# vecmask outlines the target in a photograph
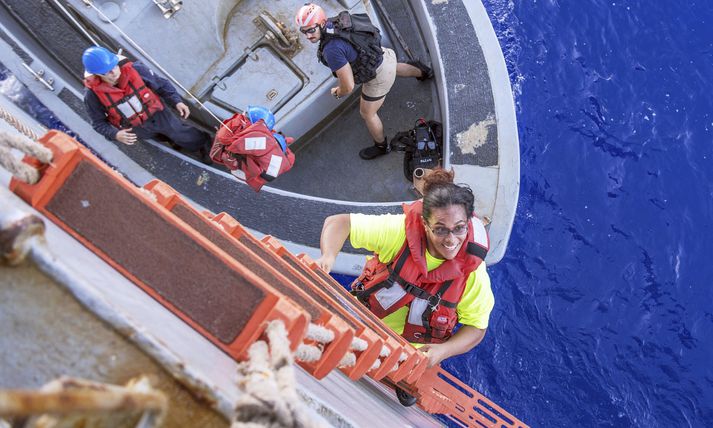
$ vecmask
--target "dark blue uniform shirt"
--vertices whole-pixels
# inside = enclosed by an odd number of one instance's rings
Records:
[[[182,101],[172,84],[168,80],[153,73],[148,67],[137,61],[132,64],[134,68],[144,81],[146,85],[162,98],[166,107],[175,107],[175,105]],[[85,88],[84,97],[84,103],[88,114],[91,120],[92,127],[99,133],[103,135],[110,140],[114,140],[119,129],[108,122],[104,107],[94,92],[90,88]]]
[[[344,66],[345,64],[350,63],[356,60],[358,55],[354,47],[347,41],[341,38],[335,37],[325,43],[323,50],[324,58],[332,72],[335,72]]]

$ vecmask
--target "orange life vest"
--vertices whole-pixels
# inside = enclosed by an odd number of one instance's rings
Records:
[[[163,110],[164,106],[159,96],[154,93],[145,83],[137,71],[133,68],[133,63],[124,59],[120,64],[121,75],[115,85],[111,85],[105,82],[98,76],[92,75],[84,79],[85,86],[94,92],[105,109],[108,122],[118,128],[138,127],[147,121],[154,113]]]
[[[271,181],[291,169],[294,163],[295,157],[292,151],[286,146],[284,150],[274,135],[274,131],[269,129],[262,120],[252,124],[243,114],[238,113],[223,122],[225,126],[221,126],[216,135],[210,154],[212,161],[227,166],[235,176],[243,180],[255,190],[259,191],[264,184]],[[286,137],[287,144],[292,143],[292,138]]]
[[[469,275],[483,262],[489,247],[489,239],[481,221],[474,217],[470,220],[466,239],[454,260],[447,260],[437,268],[429,272],[427,268],[426,255],[426,234],[422,221],[422,201],[417,201],[409,205],[404,203],[403,208],[406,215],[406,240],[400,251],[390,264],[381,263],[376,255],[367,262],[362,273],[352,285],[352,293],[376,315],[383,318],[404,306],[408,306],[409,310],[402,336],[410,342],[419,343],[442,343],[450,337],[458,321],[456,307],[464,292]]]

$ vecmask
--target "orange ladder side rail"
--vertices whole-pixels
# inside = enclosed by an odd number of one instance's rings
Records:
[[[354,366],[341,369],[350,379],[355,380],[367,373],[373,366],[378,359],[385,342],[373,331],[365,326],[356,319],[337,302],[332,299],[319,287],[315,287],[309,281],[271,252],[236,220],[224,212],[215,216],[212,220],[222,227],[228,234],[249,246],[249,248],[295,282],[323,301],[328,303],[331,308],[339,313],[344,319],[348,320],[355,329],[357,337],[365,341],[367,346],[363,352],[355,351],[356,361]]]
[[[320,284],[324,288],[328,290],[335,295],[342,296],[352,302],[354,308],[379,331],[395,343],[399,345],[398,346],[407,357],[399,366],[397,370],[389,373],[386,378],[392,382],[397,383],[401,381],[407,381],[412,378],[418,378],[426,368],[428,361],[425,355],[417,350],[406,340],[388,327],[377,317],[369,310],[359,302],[340,284],[318,266],[309,256],[302,254],[295,257],[284,252],[284,257],[289,257],[294,259],[294,264],[300,266],[300,269]],[[381,378],[375,378],[377,381]]]
[[[362,321],[375,331],[379,333],[389,346],[391,353],[387,359],[383,359],[381,369],[368,373],[373,379],[380,380],[386,377],[397,382],[412,375],[415,371],[425,369],[427,361],[424,355],[416,350],[407,342],[388,328],[340,285],[335,282],[339,291],[329,285],[313,272],[306,268],[303,262],[289,251],[275,238],[267,236],[262,241],[283,260],[311,281],[316,287],[329,293],[333,299],[341,302],[352,312],[358,314]],[[405,355],[405,360],[399,364],[402,355]],[[330,276],[325,273],[326,277],[334,281]]]
[[[350,305],[351,301],[338,300],[340,296],[335,296],[331,294],[320,284],[303,275],[297,268],[299,263],[294,255],[287,250],[277,239],[271,236],[267,235],[260,241],[265,247],[276,259],[283,263],[308,286],[322,294],[328,299],[334,302],[335,307],[339,310],[347,314],[369,331],[377,332],[362,319],[357,319],[353,314],[358,314]],[[388,356],[379,356],[379,367],[368,371],[367,374],[378,381],[397,369],[402,352],[401,348],[398,343],[390,339],[388,336],[384,335],[382,339],[389,352]]]
[[[439,366],[427,370],[421,378],[410,391],[417,397],[419,406],[429,413],[437,413],[442,414],[466,426],[501,428],[505,427],[522,428],[529,428],[524,423],[460,380]]]
[[[248,347],[263,335],[267,322],[274,320],[284,321],[291,347],[295,349],[301,343],[310,321],[309,315],[244,267],[234,262],[223,252],[161,206],[115,171],[104,164],[72,138],[61,132],[51,130],[38,141],[53,151],[53,162],[42,169],[42,177],[36,185],[29,185],[13,179],[9,186],[11,190],[80,242],[181,319],[234,358],[239,359],[246,357]],[[159,278],[150,285],[123,264],[144,262],[143,257],[165,256],[167,251],[152,253],[152,245],[143,242],[143,236],[133,236],[131,223],[119,233],[110,236],[102,229],[103,236],[98,240],[96,227],[113,226],[104,221],[123,207],[112,207],[109,195],[113,191],[119,198],[151,216],[145,217],[165,230],[170,230],[175,242],[187,244],[187,254],[203,257],[239,281],[241,287],[261,298],[250,312],[243,314],[244,327],[238,333],[210,330],[222,320],[216,320],[215,325],[206,321],[200,311],[205,305],[186,308],[185,302],[181,302],[183,309],[169,296],[172,283],[166,284],[170,279]],[[109,241],[120,248],[141,247],[147,254],[121,254],[123,262],[118,261],[108,253],[119,254],[105,245]],[[25,163],[36,164],[36,160],[26,156]],[[85,211],[82,215],[72,214],[72,210]],[[106,216],[91,216],[95,212],[101,212]],[[87,226],[83,221],[100,222]],[[171,268],[158,270],[161,275]],[[85,237],[94,231],[93,239]],[[95,242],[102,240],[103,249]],[[189,267],[183,267],[186,272],[192,272]],[[235,297],[237,292],[225,297]],[[97,181],[87,180],[87,176]],[[118,216],[126,215],[119,211]],[[202,317],[203,321],[195,320]]]
[[[403,381],[410,384],[416,381],[423,373],[427,369],[428,359],[424,354],[416,349],[407,341],[401,336],[388,327],[366,307],[359,302],[340,284],[333,278],[319,267],[310,257],[305,254],[300,254],[295,259],[303,272],[317,282],[325,289],[352,302],[356,311],[359,311],[360,315],[378,330],[396,343],[408,355],[407,360],[403,362],[397,371],[390,373],[386,378],[392,382],[397,383]],[[283,257],[290,257],[286,255]]]
[[[342,359],[349,350],[354,336],[354,330],[343,320],[313,299],[308,293],[272,267],[271,265],[227,233],[217,224],[195,209],[172,188],[159,180],[153,180],[143,187],[157,197],[157,202],[193,228],[199,233],[228,253],[231,257],[252,270],[267,282],[290,299],[297,305],[302,307],[312,316],[312,322],[325,328],[334,334],[334,339],[325,346],[320,359],[312,363],[298,362],[305,370],[316,378],[321,379],[338,366]],[[313,342],[306,342],[313,345],[322,346]]]
[[[501,428],[510,427],[527,428],[527,426],[509,413],[443,369],[439,366],[427,369],[427,359],[419,370],[414,371],[414,376],[409,377],[400,382],[389,378],[391,382],[396,383],[419,398],[418,404],[429,413],[439,413],[444,414],[465,426],[471,426],[480,427],[484,426]],[[326,287],[351,297],[349,293],[335,280],[325,272],[308,256],[304,254],[296,256],[313,275],[321,280]],[[398,336],[402,341],[411,346],[404,338]],[[375,316],[367,310],[368,315]]]

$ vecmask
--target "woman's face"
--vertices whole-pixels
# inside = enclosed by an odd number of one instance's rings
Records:
[[[466,238],[469,219],[462,205],[451,205],[447,207],[432,209],[429,219],[423,219],[424,226],[426,231],[427,245],[429,252],[432,256],[442,259],[449,260],[454,259],[458,253]]]

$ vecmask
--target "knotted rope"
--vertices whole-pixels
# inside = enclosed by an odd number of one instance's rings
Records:
[[[290,351],[287,331],[282,321],[272,321],[267,325],[266,333],[269,344],[264,341],[258,341],[251,345],[248,351],[249,359],[240,364],[238,370],[241,378],[238,384],[243,394],[236,404],[235,418],[230,428],[285,427],[316,428],[326,427],[324,421],[312,417],[307,413],[303,403],[296,391],[296,381],[293,366],[294,358]]]

